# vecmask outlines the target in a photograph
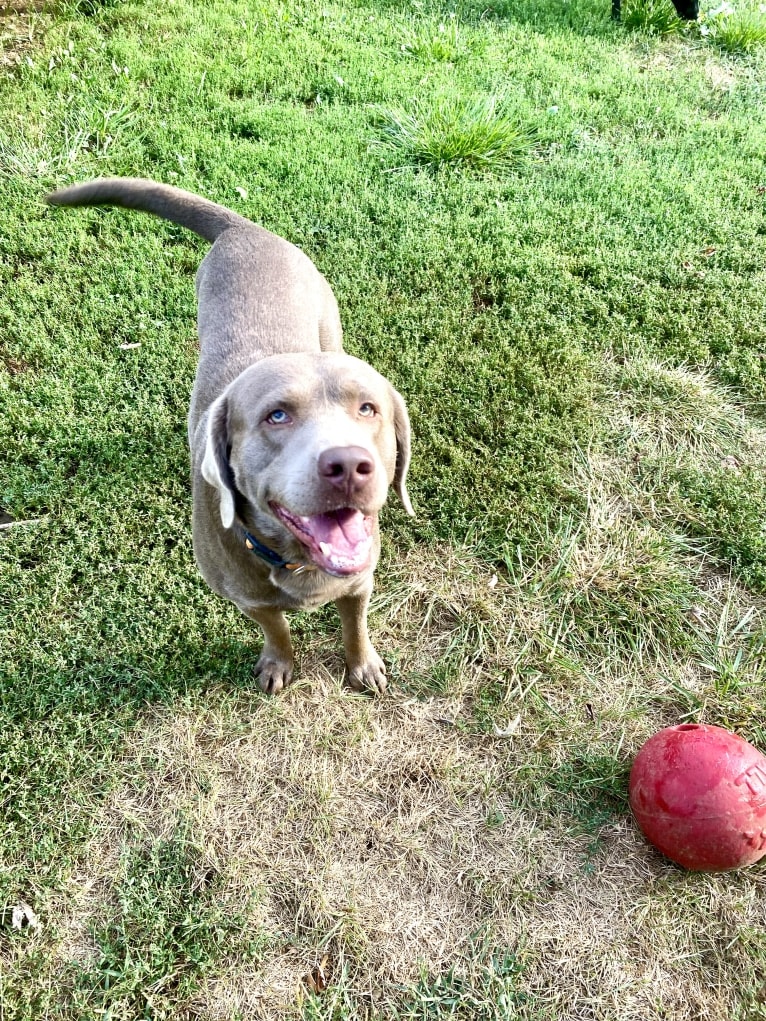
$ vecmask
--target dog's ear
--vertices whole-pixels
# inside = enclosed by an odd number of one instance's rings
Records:
[[[207,482],[218,490],[221,520],[225,528],[230,528],[233,523],[235,515],[235,486],[233,474],[229,462],[228,402],[225,395],[217,399],[211,407],[208,418],[205,452],[201,467],[202,475]]]
[[[406,486],[406,480],[411,458],[411,433],[409,417],[403,397],[392,387],[390,388],[394,410],[394,423],[397,448],[397,455],[393,486],[402,503],[407,515],[415,516]]]

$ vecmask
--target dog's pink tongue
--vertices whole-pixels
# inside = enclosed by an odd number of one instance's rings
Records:
[[[360,511],[347,508],[330,513],[312,516],[304,520],[308,525],[312,537],[316,545],[312,550],[312,555],[319,567],[333,574],[346,574],[357,573],[365,569],[369,564],[372,546],[371,523]]]

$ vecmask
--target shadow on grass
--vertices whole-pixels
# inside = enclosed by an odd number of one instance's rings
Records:
[[[252,676],[259,643],[252,644],[233,639],[219,638],[190,645],[179,636],[177,649],[170,646],[155,652],[150,651],[114,656],[94,647],[83,649],[80,661],[65,670],[53,665],[31,664],[2,679],[0,702],[5,719],[10,725],[27,726],[41,725],[48,721],[87,714],[95,723],[100,717],[123,718],[139,712],[151,703],[171,704],[177,697],[203,692],[213,685],[224,683],[233,689],[260,691]]]
[[[180,650],[166,649],[153,664],[150,655],[138,653],[116,657],[92,647],[83,650],[81,662],[64,669],[53,664],[27,663],[0,678],[0,728],[4,735],[0,766],[0,791],[3,795],[4,841],[4,866],[0,880],[0,904],[14,902],[14,898],[34,899],[34,890],[57,879],[89,836],[94,813],[120,778],[113,764],[119,759],[125,737],[138,725],[148,704],[170,703],[223,682],[232,689],[252,690],[254,700],[264,699],[252,677],[254,647],[233,639],[215,639]]]

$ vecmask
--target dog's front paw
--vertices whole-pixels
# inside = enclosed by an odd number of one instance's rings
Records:
[[[348,663],[348,673],[347,677],[349,685],[356,691],[368,691],[373,694],[381,694],[385,691],[387,686],[386,669],[385,665],[374,649],[370,647],[367,657],[358,663]]]
[[[293,659],[283,659],[264,650],[255,666],[254,673],[262,690],[268,694],[276,694],[285,688],[291,681],[293,670]]]

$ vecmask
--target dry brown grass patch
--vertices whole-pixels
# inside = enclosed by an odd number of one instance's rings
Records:
[[[123,780],[101,818],[99,838],[87,855],[80,880],[90,884],[89,908],[77,926],[81,933],[100,916],[122,848],[133,842],[172,833],[181,821],[222,879],[221,896],[233,906],[250,911],[251,926],[268,934],[268,949],[256,963],[241,958],[235,945],[217,977],[208,979],[193,1011],[200,1018],[292,1017],[306,991],[306,978],[324,959],[331,989],[340,984],[388,1014],[424,972],[435,976],[454,966],[470,971],[479,932],[494,946],[512,949],[524,967],[518,986],[531,1006],[518,1017],[646,1019],[657,1017],[722,1019],[733,1009],[737,994],[724,975],[742,980],[749,970],[732,925],[757,927],[765,923],[760,873],[718,878],[686,876],[652,855],[625,816],[602,828],[598,848],[564,816],[518,806],[524,795],[508,781],[530,760],[525,741],[471,736],[445,724],[445,707],[439,699],[419,701],[397,696],[375,702],[352,696],[319,676],[277,701],[210,691],[205,713],[194,707],[150,711],[124,748]],[[730,925],[724,943],[715,929],[725,902]]]

